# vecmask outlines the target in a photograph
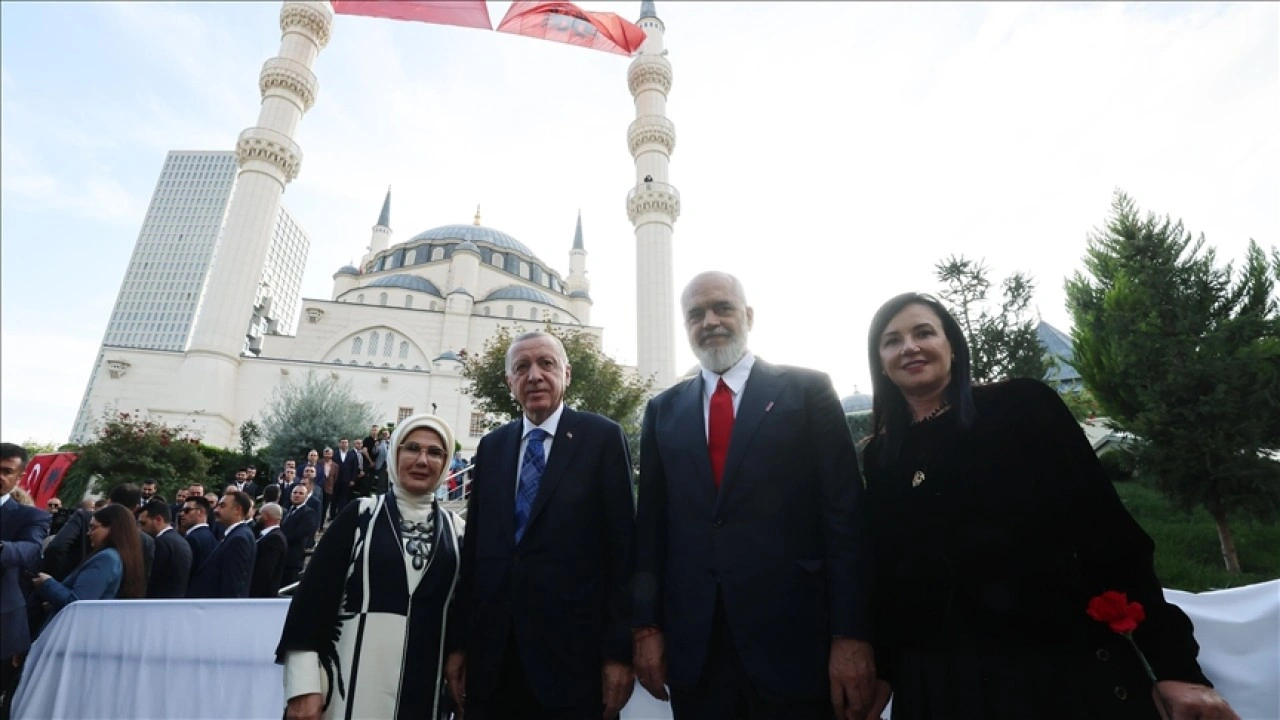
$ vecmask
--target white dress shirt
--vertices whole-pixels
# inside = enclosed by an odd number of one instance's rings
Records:
[[[517,477],[515,487],[517,494],[519,489],[519,475],[528,442],[528,435],[534,428],[539,428],[545,431],[549,436],[543,439],[544,463],[549,460],[552,444],[557,431],[559,421],[565,407],[562,401],[557,408],[542,424],[536,425],[529,420],[527,416],[522,416],[523,429],[521,442],[519,447]]]
[[[717,387],[719,380],[723,379],[732,393],[732,405],[735,418],[740,404],[743,390],[755,361],[754,355],[748,350],[737,363],[722,374],[715,373],[705,368],[700,369],[703,381],[703,397],[704,429],[709,440],[709,414],[711,398]]]

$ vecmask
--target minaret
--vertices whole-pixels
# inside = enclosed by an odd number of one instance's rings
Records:
[[[672,71],[663,48],[664,23],[657,17],[653,1],[644,1],[638,23],[648,36],[628,69],[628,85],[635,102],[636,118],[628,129],[627,138],[636,169],[635,185],[627,197],[628,216],[635,228],[637,259],[637,292],[638,370],[642,377],[653,377],[657,391],[669,387],[675,379],[675,295],[672,253],[673,225],[680,212],[680,197],[675,187],[669,183],[668,168],[676,137],[674,124],[665,116],[667,96],[672,85]]]
[[[384,201],[377,223],[373,228],[368,253],[362,260],[362,266],[370,260],[375,255],[388,247],[392,232],[389,224],[390,218],[391,191],[389,186]]]
[[[259,79],[262,102],[257,124],[240,133],[236,146],[238,172],[234,196],[229,205],[186,356],[172,397],[182,412],[195,412],[195,424],[205,432],[206,441],[218,445],[232,445],[235,437],[237,377],[258,285],[271,241],[285,186],[298,175],[302,154],[293,137],[300,119],[315,101],[319,83],[310,68],[329,39],[333,16],[329,2],[286,0],[280,12],[281,41],[279,55],[264,62]]]
[[[564,290],[570,297],[570,309],[583,325],[590,325],[590,311],[592,304],[589,295],[590,282],[586,275],[586,254],[584,246],[581,211],[579,209],[573,244],[570,254],[570,270],[564,284]]]

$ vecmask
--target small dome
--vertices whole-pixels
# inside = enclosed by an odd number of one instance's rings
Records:
[[[870,411],[873,406],[873,400],[872,396],[861,393],[856,392],[841,399],[842,408],[845,413]]]
[[[462,358],[457,354],[451,350],[447,350],[435,358],[434,361],[449,360],[451,361],[462,362]]]
[[[441,291],[430,281],[422,277],[405,274],[397,274],[378,278],[364,287],[384,287],[399,288],[428,294],[443,298]]]
[[[454,247],[454,252],[465,251],[470,251],[479,254],[479,248],[474,243],[469,240],[466,240]]]
[[[359,269],[353,266],[349,265],[345,265],[336,271],[335,275],[359,275],[360,273]]]
[[[467,241],[478,244],[486,243],[506,251],[512,251],[520,253],[529,258],[536,259],[535,255],[529,248],[509,234],[495,229],[476,225],[446,225],[422,232],[410,239],[410,243],[423,240],[454,240]]]
[[[581,298],[590,299],[588,293],[582,290],[576,290],[568,294],[570,298]]]
[[[549,305],[556,305],[550,297],[538,290],[522,285],[508,285],[492,290],[484,299],[485,301],[494,300],[517,300],[542,303]]]

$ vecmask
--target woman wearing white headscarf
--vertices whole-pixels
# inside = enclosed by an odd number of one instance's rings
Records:
[[[454,433],[442,419],[431,415],[414,415],[399,423],[392,437],[388,462],[389,492],[354,502],[341,512],[322,537],[290,605],[275,661],[285,665],[286,718],[438,718],[446,621],[457,580],[463,521],[435,503],[435,490],[447,473],[454,445]]]

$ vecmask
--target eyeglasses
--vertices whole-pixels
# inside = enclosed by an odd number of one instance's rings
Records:
[[[441,447],[432,445],[430,446],[423,445],[417,442],[407,442],[400,446],[400,451],[405,454],[417,457],[425,451],[429,459],[433,460],[442,461],[447,457],[446,451]]]

